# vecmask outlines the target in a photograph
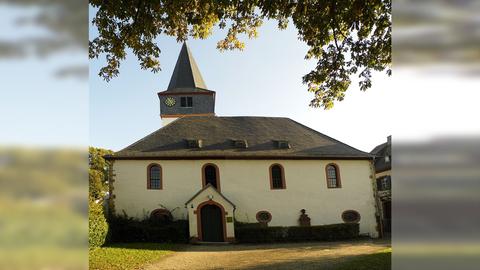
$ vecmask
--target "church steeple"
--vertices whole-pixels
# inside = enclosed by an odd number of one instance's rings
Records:
[[[160,101],[160,113],[164,126],[179,117],[198,116],[211,116],[215,115],[214,111],[215,103],[215,92],[207,89],[196,63],[191,52],[185,42],[182,47],[169,83],[167,90],[158,93]]]
[[[181,89],[187,89],[191,90],[202,89],[207,89],[196,63],[190,50],[185,42],[182,47],[167,89],[167,91],[177,91]]]

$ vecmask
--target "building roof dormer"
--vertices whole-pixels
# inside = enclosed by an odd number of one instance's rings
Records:
[[[184,117],[175,121],[109,157],[111,159],[244,159],[316,159],[320,160],[357,159],[373,160],[374,155],[361,151],[305,126],[288,118],[270,117],[248,117],[200,116],[198,117]]]

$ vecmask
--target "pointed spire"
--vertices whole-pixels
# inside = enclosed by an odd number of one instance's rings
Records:
[[[199,70],[194,59],[192,54],[189,49],[186,42],[184,42],[174,69],[170,82],[168,86],[167,91],[178,91],[187,90],[192,91],[204,89],[207,89]]]

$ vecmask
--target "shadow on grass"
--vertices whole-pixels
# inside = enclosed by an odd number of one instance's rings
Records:
[[[451,270],[451,269],[474,270],[479,269],[479,258],[478,254],[464,254],[452,252],[451,254],[414,254],[395,254],[395,261],[394,265],[395,269],[413,269],[412,267],[419,269]]]
[[[240,268],[237,270],[264,270],[268,269],[283,270],[299,269],[306,270],[318,270],[316,269],[329,270],[387,270],[391,269],[391,250],[372,254],[355,255],[336,257],[324,257],[316,259],[309,258],[303,259],[298,259],[294,261],[281,261],[268,264],[263,264],[255,266]]]
[[[374,239],[356,239],[358,240],[322,242],[322,241],[297,242],[281,243],[244,244],[198,244],[194,245],[190,244],[160,243],[119,243],[106,245],[105,247],[115,248],[130,249],[155,250],[187,251],[190,252],[218,252],[260,250],[274,250],[287,249],[297,251],[309,251],[327,249],[332,249],[355,246],[368,245],[381,245],[390,246],[390,242],[379,242]]]

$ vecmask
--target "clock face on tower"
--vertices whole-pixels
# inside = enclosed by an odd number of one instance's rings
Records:
[[[171,97],[167,97],[164,101],[164,102],[166,106],[171,107],[175,105],[176,103],[176,102],[175,98]]]

